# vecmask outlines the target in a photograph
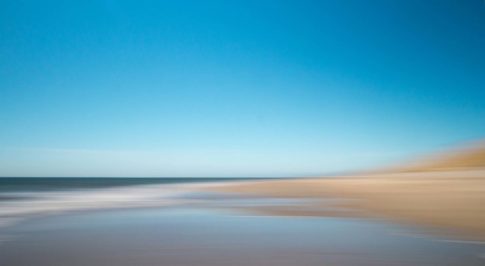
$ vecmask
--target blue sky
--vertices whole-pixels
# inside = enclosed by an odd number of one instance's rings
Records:
[[[0,176],[305,176],[376,167],[393,163],[449,146],[482,138],[485,134],[485,6],[483,1],[410,0],[376,1],[140,1],[40,1],[2,0],[0,6]]]

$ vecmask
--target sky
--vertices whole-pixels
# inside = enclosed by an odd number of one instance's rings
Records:
[[[481,139],[485,134],[485,3],[480,0],[427,0],[231,1],[188,1],[108,0],[58,1],[0,0],[0,176],[133,176],[148,177],[315,176],[385,166],[447,147]]]

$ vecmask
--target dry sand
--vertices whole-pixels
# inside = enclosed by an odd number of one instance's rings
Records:
[[[453,232],[469,238],[485,240],[485,167],[483,167],[485,159],[485,148],[481,147],[443,156],[443,160],[438,159],[428,160],[429,164],[423,163],[418,167],[398,169],[394,167],[393,172],[376,172],[372,174],[328,178],[264,181],[241,184],[229,185],[218,189],[227,192],[266,196],[308,198],[321,200],[321,203],[312,203],[307,206],[297,206],[259,208],[255,210],[273,214],[293,215],[370,216],[423,225],[427,225],[433,228],[444,228]],[[330,198],[336,198],[345,200],[329,203],[325,201]]]
[[[323,203],[311,203],[307,206],[299,206],[260,208],[255,210],[273,214],[292,215],[352,216],[368,216],[392,219],[400,221],[453,229],[458,233],[485,240],[485,170],[462,171],[382,174],[378,175],[295,180],[264,181],[241,184],[229,185],[217,189],[227,192],[266,196],[289,197],[321,199]],[[327,202],[328,198],[344,199],[343,201]]]

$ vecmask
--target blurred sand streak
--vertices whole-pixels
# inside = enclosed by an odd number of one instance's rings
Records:
[[[291,180],[264,181],[233,185],[217,188],[226,192],[283,197],[290,197],[322,199],[322,205],[311,208],[304,207],[289,209],[267,209],[263,211],[286,215],[352,215],[363,215],[384,218],[430,226],[434,228],[443,228],[450,229],[455,233],[471,238],[485,240],[485,148],[481,145],[424,160],[411,166],[407,165],[401,168],[397,167],[390,171],[379,171],[372,173],[339,177]],[[324,211],[328,204],[323,203],[325,199],[332,197],[347,199],[338,206],[355,212]]]

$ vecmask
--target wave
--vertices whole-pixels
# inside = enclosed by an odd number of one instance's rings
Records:
[[[48,191],[18,192],[4,193],[4,197],[10,200],[0,201],[0,227],[4,227],[9,226],[30,217],[62,213],[72,211],[76,211],[117,208],[142,207],[156,207],[171,206],[186,203],[193,199],[184,196],[189,194],[204,187],[217,185],[214,183],[197,184],[168,184],[146,185],[139,185],[124,187],[102,188],[71,191]]]

